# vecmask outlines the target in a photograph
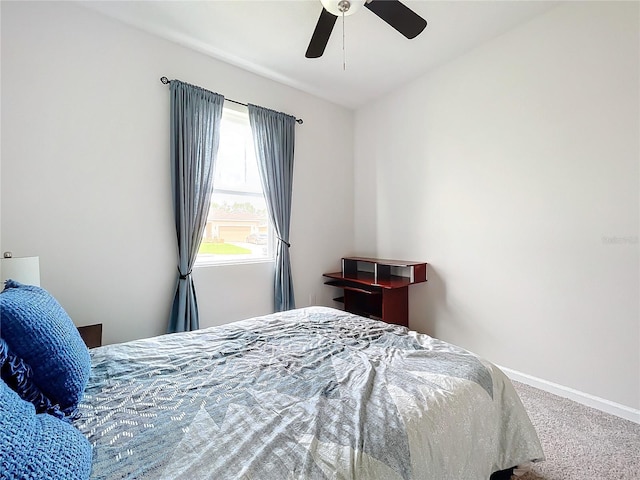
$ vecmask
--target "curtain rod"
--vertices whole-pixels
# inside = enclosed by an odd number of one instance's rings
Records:
[[[248,104],[234,100],[225,97],[225,101],[227,101],[240,105],[247,107],[248,107]],[[170,84],[170,80],[166,77],[164,76],[160,78],[161,82],[166,85]],[[296,118],[295,121],[299,124],[303,124],[303,119],[300,119]]]

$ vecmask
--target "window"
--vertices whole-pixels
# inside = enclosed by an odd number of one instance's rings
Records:
[[[196,264],[234,263],[267,260],[273,259],[272,228],[269,221],[254,150],[248,114],[225,107],[222,114],[219,150],[217,155],[210,208],[205,229]]]

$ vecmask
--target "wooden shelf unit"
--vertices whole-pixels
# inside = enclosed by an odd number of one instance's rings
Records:
[[[342,262],[342,271],[324,274],[329,280],[324,284],[342,289],[344,295],[333,299],[344,304],[344,309],[349,312],[401,325],[408,327],[408,287],[413,284],[427,281],[427,263],[421,262],[410,262],[398,260],[379,259],[364,257],[343,257]]]

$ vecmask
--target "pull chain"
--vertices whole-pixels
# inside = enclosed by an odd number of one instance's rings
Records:
[[[343,9],[342,14],[342,35],[343,65],[343,71],[346,71],[346,63],[345,42],[345,12]]]

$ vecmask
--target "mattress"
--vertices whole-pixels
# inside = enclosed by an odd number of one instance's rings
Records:
[[[535,430],[510,382],[496,366],[463,349],[409,329],[323,307],[310,307],[251,319],[211,328],[91,349],[92,373],[75,424],[93,445],[92,479],[284,479],[487,480],[493,472],[544,458]]]

